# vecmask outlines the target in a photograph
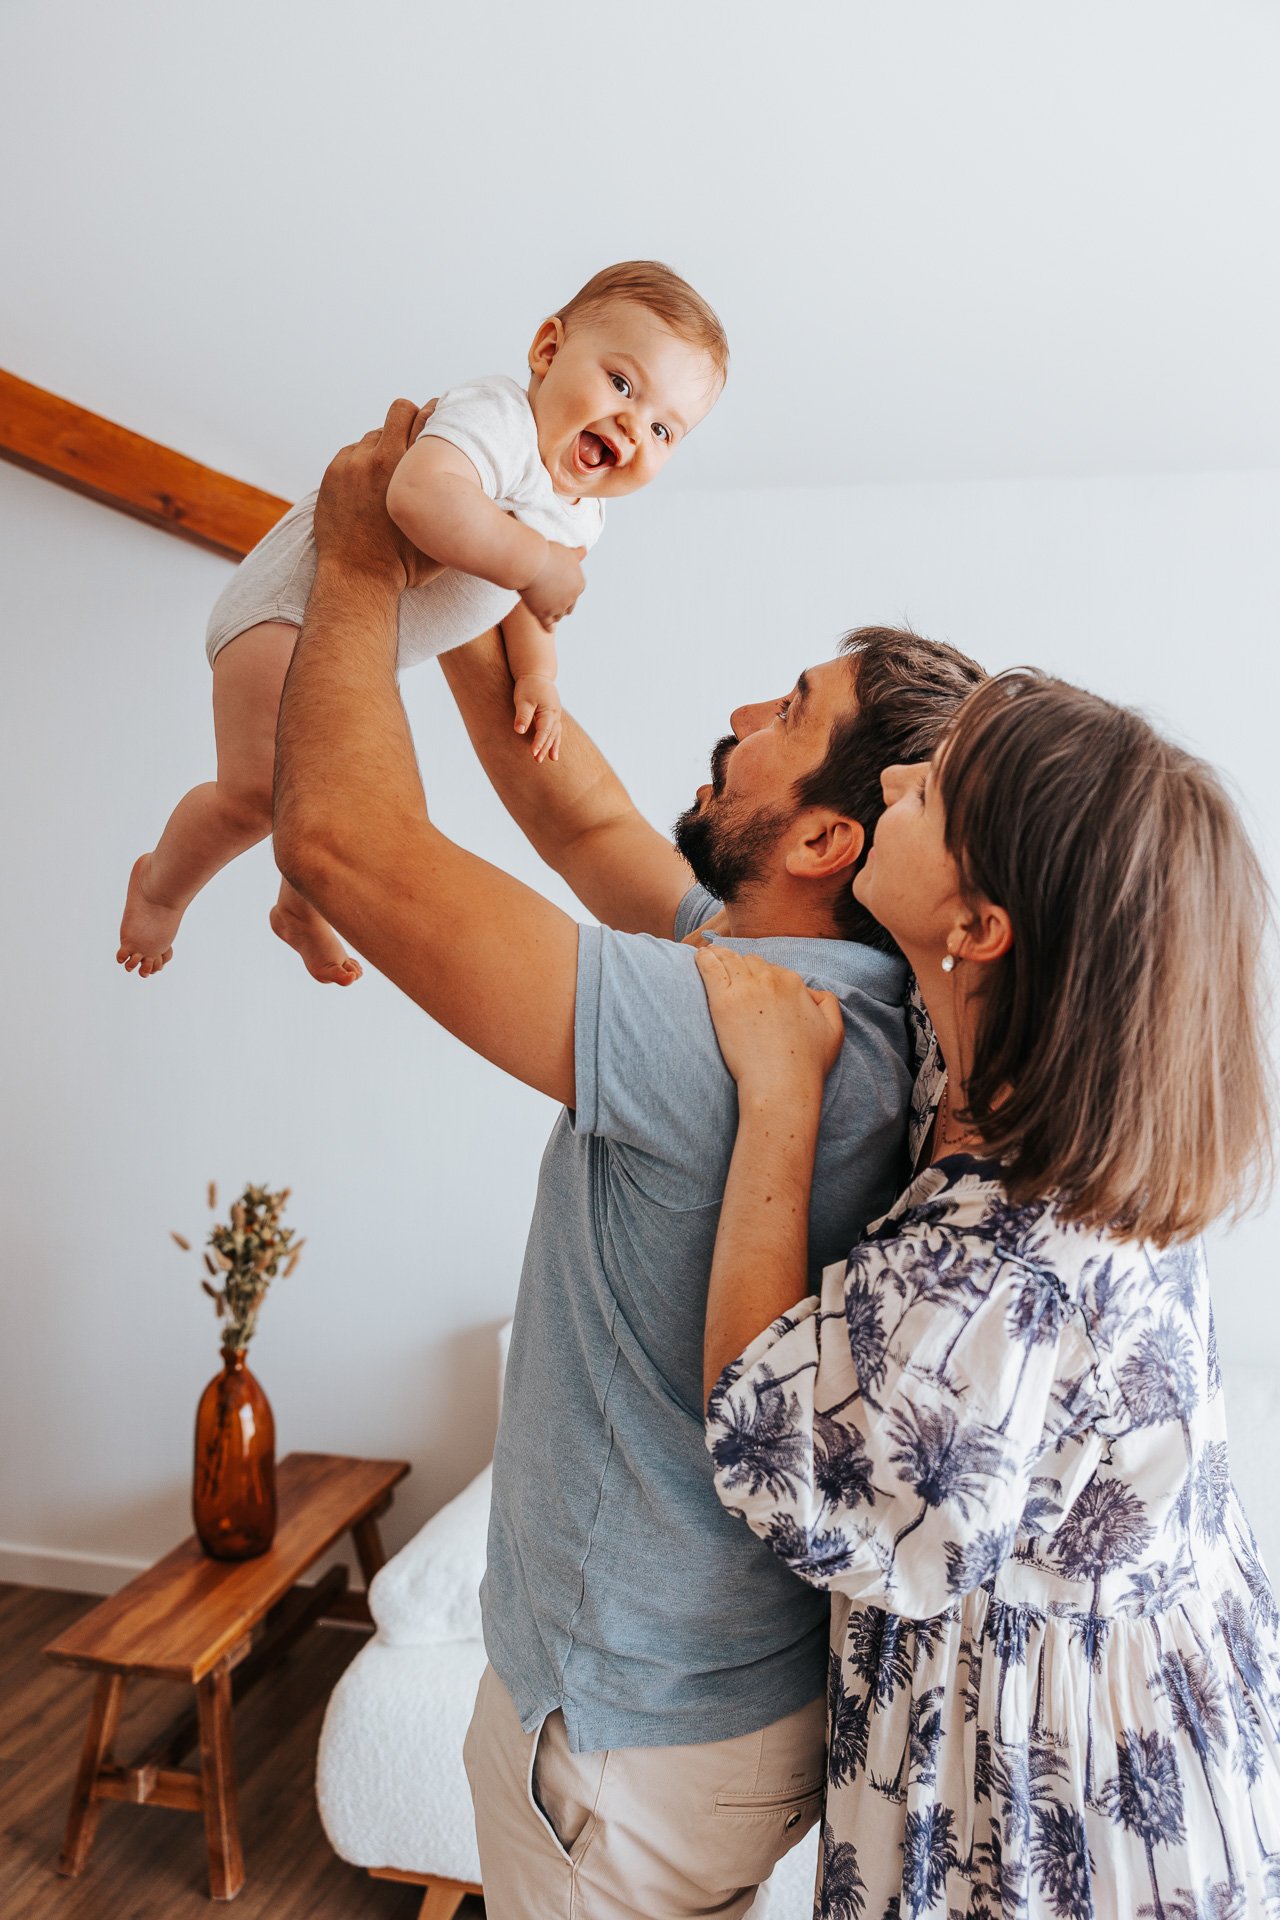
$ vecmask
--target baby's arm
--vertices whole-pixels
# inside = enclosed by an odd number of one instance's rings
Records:
[[[581,551],[552,542],[498,507],[483,491],[475,466],[462,451],[438,436],[423,436],[409,448],[394,472],[387,493],[387,514],[420,550],[445,566],[483,578],[519,594],[533,616],[548,631],[573,608],[584,584],[580,563]]]
[[[518,603],[502,623],[502,637],[514,686],[515,731],[523,734],[532,731],[531,750],[536,760],[558,760],[563,714],[556,682],[557,662],[554,640],[523,603]]]

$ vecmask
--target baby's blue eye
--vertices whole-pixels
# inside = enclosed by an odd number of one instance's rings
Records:
[[[631,389],[630,382],[623,376],[617,373],[613,373],[609,376],[616,391],[624,397],[630,397]]]
[[[669,430],[663,423],[654,423],[653,430],[654,434],[660,438],[663,442],[669,442],[672,438]]]

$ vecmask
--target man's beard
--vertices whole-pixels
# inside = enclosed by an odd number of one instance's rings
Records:
[[[717,803],[722,803],[725,764],[737,743],[731,734],[718,741],[711,755],[712,798],[704,805],[696,803],[679,816],[673,828],[674,844],[689,866],[697,882],[722,902],[730,904],[765,876],[769,857],[789,816],[784,810],[760,809],[746,818],[727,818],[717,812]]]

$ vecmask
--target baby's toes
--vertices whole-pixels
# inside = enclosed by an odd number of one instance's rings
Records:
[[[348,958],[340,962],[318,968],[312,976],[324,983],[345,986],[353,984],[362,977],[362,969],[357,961]]]

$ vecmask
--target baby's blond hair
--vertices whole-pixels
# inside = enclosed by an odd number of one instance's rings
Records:
[[[664,264],[653,260],[635,260],[618,263],[595,274],[556,315],[567,327],[573,318],[596,312],[615,302],[628,301],[648,309],[680,338],[706,352],[723,384],[729,368],[729,344],[722,324],[712,308],[696,290]]]

